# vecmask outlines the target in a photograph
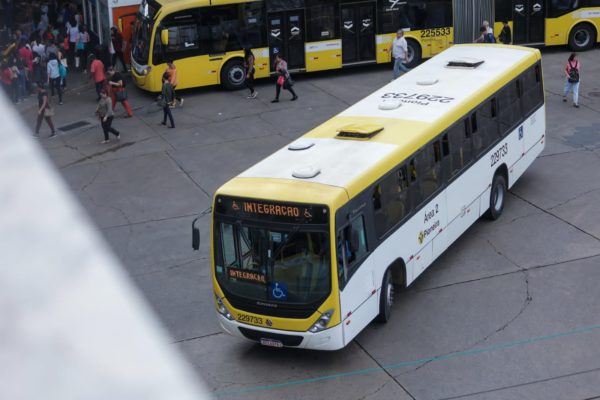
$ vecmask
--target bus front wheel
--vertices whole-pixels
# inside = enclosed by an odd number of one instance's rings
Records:
[[[575,26],[571,31],[569,35],[569,46],[571,50],[576,51],[582,51],[587,50],[593,47],[596,40],[596,34],[595,30],[591,25],[583,23]]]
[[[421,62],[422,52],[419,43],[414,40],[408,39],[407,42],[407,48],[408,50],[406,66],[409,68],[413,68],[417,66]]]
[[[379,313],[376,319],[378,322],[385,323],[390,319],[391,309],[393,302],[394,289],[392,281],[392,276],[391,269],[388,268],[385,273],[383,279],[380,294],[380,298]]]
[[[505,177],[501,173],[497,173],[493,178],[490,196],[490,207],[487,213],[487,217],[492,220],[498,219],[502,213],[507,192],[507,185]]]
[[[229,90],[237,90],[241,89],[245,87],[245,72],[242,60],[240,59],[235,59],[229,61],[225,64],[221,70],[221,85]]]

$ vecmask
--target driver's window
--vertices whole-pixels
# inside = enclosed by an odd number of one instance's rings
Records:
[[[223,251],[224,265],[228,266],[236,264],[236,254],[235,247],[234,232],[233,225],[222,223],[221,226],[221,234]]]

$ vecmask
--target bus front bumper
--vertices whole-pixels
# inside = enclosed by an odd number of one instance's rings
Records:
[[[273,343],[273,341],[282,343],[284,347],[288,347],[328,351],[337,350],[343,348],[344,344],[342,323],[317,333],[305,332],[296,332],[271,329],[240,323],[234,320],[229,320],[222,315],[217,313],[219,323],[224,331],[235,337],[260,343],[261,339],[265,339],[269,342]]]

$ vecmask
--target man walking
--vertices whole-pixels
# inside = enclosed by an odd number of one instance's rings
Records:
[[[95,83],[95,87],[97,95],[97,101],[99,101],[101,97],[100,93],[104,87],[105,83],[105,67],[102,61],[93,55],[93,60],[91,63],[90,70],[91,78],[93,78]]]
[[[392,44],[388,50],[391,54],[394,61],[393,74],[394,79],[398,78],[401,74],[401,71],[405,73],[411,70],[404,65],[408,60],[408,48],[406,39],[404,37],[404,33],[402,29],[398,29],[396,38],[393,40]]]

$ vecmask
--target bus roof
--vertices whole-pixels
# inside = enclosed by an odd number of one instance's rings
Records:
[[[343,189],[350,199],[427,143],[541,58],[539,50],[515,46],[477,44],[473,45],[455,45],[381,88],[349,108],[309,132],[293,143],[300,147],[311,146],[303,150],[291,150],[286,146],[242,173],[231,182],[238,190],[246,178],[257,198],[271,198],[275,195],[293,201],[296,195],[287,183],[284,187],[287,193],[282,193],[273,182],[313,183]],[[335,138],[342,131],[381,130],[368,139]],[[470,63],[478,60],[484,62],[474,68],[450,68],[446,65],[451,61]],[[263,188],[256,181],[261,178],[268,178],[271,184]],[[313,177],[295,178],[302,173],[317,174]],[[332,190],[332,203],[339,192]],[[221,188],[229,193],[228,183]]]

